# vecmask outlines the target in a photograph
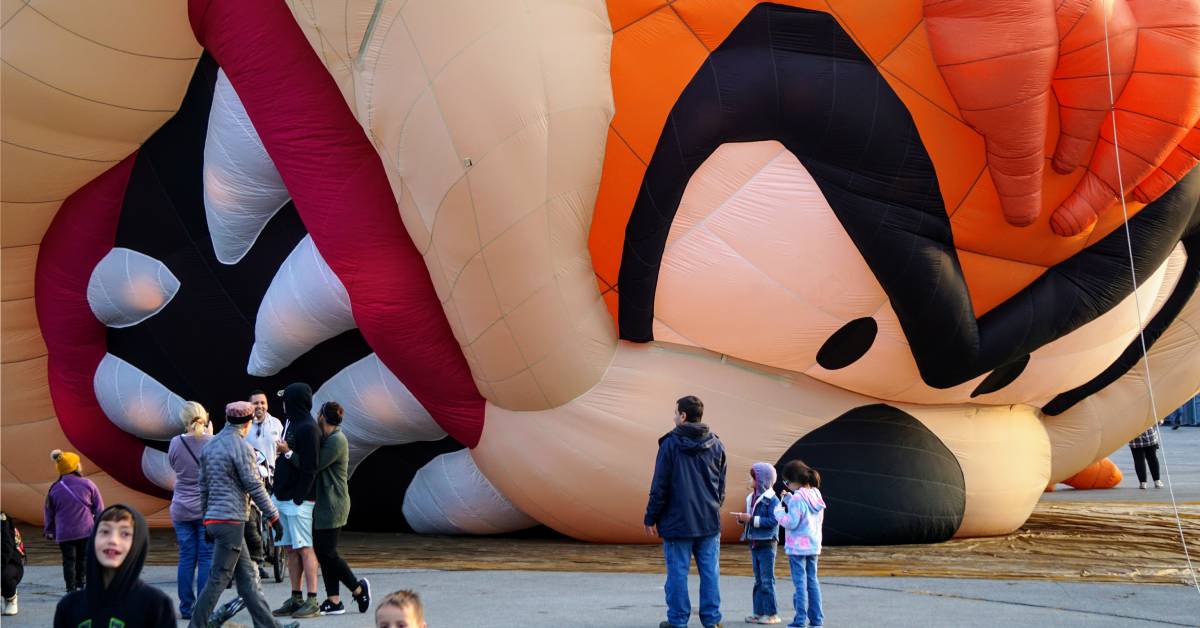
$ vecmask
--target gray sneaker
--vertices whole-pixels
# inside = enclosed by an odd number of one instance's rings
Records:
[[[289,616],[303,604],[303,599],[296,597],[289,597],[280,607],[272,611],[273,616]]]
[[[294,611],[290,616],[295,619],[301,619],[318,617],[321,615],[319,605],[315,597],[309,597],[298,607]]]

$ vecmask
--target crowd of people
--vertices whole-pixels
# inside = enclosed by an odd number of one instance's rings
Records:
[[[98,487],[83,475],[78,454],[56,450],[51,455],[60,477],[50,487],[45,504],[45,536],[59,544],[67,593],[56,609],[55,626],[103,625],[175,626],[178,616],[196,628],[208,626],[221,594],[233,583],[256,628],[280,625],[275,617],[308,618],[346,613],[340,590],[344,585],[360,614],[371,607],[370,581],[356,576],[337,550],[339,535],[349,516],[348,465],[349,447],[340,427],[345,412],[337,402],[326,402],[313,417],[313,391],[306,383],[293,383],[281,392],[284,422],[269,414],[267,396],[261,389],[224,407],[224,428],[214,434],[207,410],[197,402],[185,402],[178,417],[185,431],[170,441],[167,456],[176,478],[170,510],[179,552],[177,573],[178,615],[170,597],[139,579],[149,545],[148,526],[140,513],[124,504],[105,507]],[[409,590],[389,594],[375,609],[379,626],[424,626],[420,597]],[[280,606],[272,611],[261,589],[270,542],[283,550],[293,592]],[[20,579],[5,566],[5,615],[17,614],[16,586]],[[317,603],[317,570],[323,575],[326,599]],[[260,529],[270,529],[266,544],[260,535]]]
[[[370,582],[356,576],[336,548],[350,510],[348,486],[348,443],[340,430],[344,412],[337,402],[327,402],[313,415],[313,391],[306,383],[293,383],[281,392],[284,421],[269,414],[267,394],[258,390],[224,407],[224,427],[215,434],[204,406],[192,401],[184,404],[179,417],[185,432],[171,439],[167,455],[176,477],[170,513],[178,545],[178,614],[169,596],[139,580],[149,546],[149,531],[143,516],[125,504],[105,507],[98,487],[82,475],[79,455],[57,450],[51,453],[60,477],[49,489],[45,509],[45,535],[60,545],[66,594],[56,609],[55,626],[105,625],[174,626],[178,616],[195,628],[207,627],[221,595],[232,584],[256,628],[280,626],[275,617],[299,619],[346,613],[340,590],[345,586],[360,614],[371,607]],[[725,502],[727,461],[723,444],[704,422],[702,400],[688,395],[675,403],[674,429],[660,439],[644,522],[647,532],[662,539],[666,574],[667,618],[659,628],[686,626],[692,612],[687,583],[689,566],[694,558],[700,577],[700,619],[706,628],[722,626],[719,574],[721,506]],[[780,468],[782,484],[776,493],[776,468],[762,461],[751,465],[744,511],[729,513],[742,528],[742,540],[749,544],[755,582],[751,594],[753,611],[746,623],[781,624],[775,592],[775,563],[781,528],[795,589],[793,627],[822,626],[823,614],[817,573],[825,509],[818,471],[795,459]],[[269,530],[270,541],[285,551],[292,594],[272,611],[261,588],[268,553],[258,530]],[[425,626],[420,598],[412,591],[398,591],[377,603],[376,624],[382,628]],[[16,593],[5,558],[5,614],[16,614]],[[317,570],[323,575],[326,599],[317,603]]]

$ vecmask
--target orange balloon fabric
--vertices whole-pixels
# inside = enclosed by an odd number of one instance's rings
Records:
[[[1115,488],[1122,481],[1123,475],[1119,468],[1107,457],[1093,463],[1079,472],[1063,481],[1063,483],[1080,490],[1101,489]]]

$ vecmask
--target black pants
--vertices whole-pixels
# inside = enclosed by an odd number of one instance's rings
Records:
[[[337,546],[340,533],[340,528],[330,529],[313,529],[313,541],[314,551],[319,563],[324,581],[327,596],[336,596],[340,595],[339,583],[345,584],[352,593],[359,586],[357,579],[348,565],[337,553]]]
[[[1146,482],[1146,466],[1149,466],[1151,476],[1154,481],[1158,481],[1160,476],[1157,453],[1158,445],[1154,445],[1146,447],[1130,447],[1133,456],[1135,471],[1138,478],[1139,482]]]
[[[58,543],[62,554],[64,581],[68,592],[84,588],[87,560],[86,555],[88,540],[87,538]]]
[[[16,589],[23,577],[24,570],[22,564],[18,561],[14,560],[3,566],[2,571],[2,578],[0,581],[3,597],[7,599],[16,595]]]
[[[259,532],[260,526],[261,514],[257,508],[250,508],[249,518],[244,527],[244,536],[249,553],[250,559],[255,562],[257,566],[261,567],[264,560],[264,547],[262,538]]]

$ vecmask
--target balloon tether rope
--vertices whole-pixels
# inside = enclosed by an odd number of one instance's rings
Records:
[[[1197,577],[1197,572],[1192,562],[1170,474],[1166,451],[1163,446],[1156,403],[1154,395],[1144,331],[1143,318],[1133,254],[1124,182],[1122,177],[1116,118],[1115,100],[1113,87],[1107,16],[1101,16],[1104,32],[1105,55],[1109,101],[1109,116],[1112,122],[1112,134],[1116,172],[1119,189],[1120,204],[1123,216],[1123,226],[1126,239],[1132,284],[1132,288],[1138,323],[1138,336],[1143,356],[1144,376],[1153,419],[1152,428],[1158,438],[1163,455],[1162,465],[1189,574],[1194,588],[1200,594],[1200,581]]]

